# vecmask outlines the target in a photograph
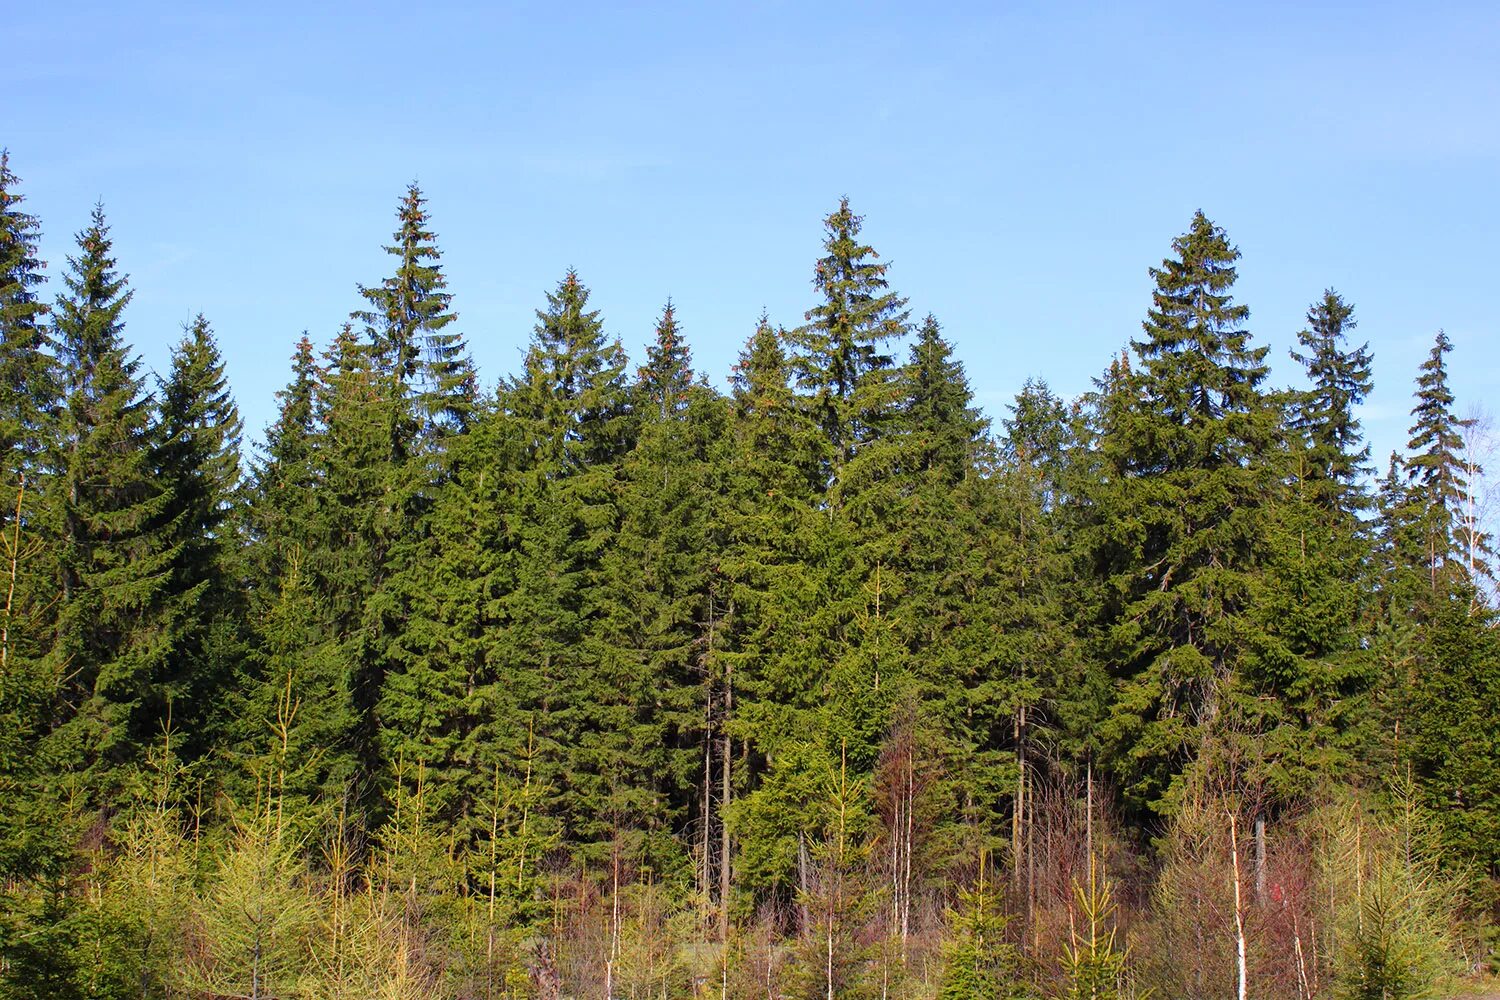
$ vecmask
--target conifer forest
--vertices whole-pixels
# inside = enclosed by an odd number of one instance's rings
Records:
[[[1500,640],[1476,426],[1449,385],[1454,345],[1438,330],[1410,385],[1409,445],[1373,456],[1358,419],[1376,360],[1358,334],[1359,306],[1309,275],[1307,316],[1289,356],[1271,356],[1236,290],[1236,242],[1202,211],[1162,234],[1149,297],[1120,322],[1120,353],[1091,359],[1092,391],[1063,399],[1035,378],[986,418],[939,318],[901,295],[899,270],[865,240],[857,204],[830,198],[802,317],[748,317],[732,372],[695,368],[692,319],[665,302],[644,356],[628,358],[582,273],[537,290],[530,346],[515,371],[477,372],[450,292],[431,208],[415,183],[399,194],[385,272],[350,290],[347,323],[283,342],[289,362],[271,426],[244,430],[209,316],[188,317],[165,372],[148,373],[132,345],[130,261],[118,259],[105,210],[97,207],[64,260],[42,262],[19,149],[0,168],[0,998],[595,1000],[917,998],[1393,1000],[1480,991],[1500,959]]]

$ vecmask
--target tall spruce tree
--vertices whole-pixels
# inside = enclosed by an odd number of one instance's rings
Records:
[[[24,198],[17,190],[19,182],[10,169],[8,154],[0,149],[0,446],[5,458],[0,474],[0,552],[3,556],[5,595],[0,616],[0,727],[8,734],[0,739],[0,768],[24,762],[20,746],[36,738],[42,720],[41,701],[47,686],[38,666],[50,632],[55,547],[41,511],[54,450],[59,389],[45,320],[48,310],[40,295],[42,262],[37,258],[38,221],[20,208]]]
[[[316,597],[315,613],[321,616],[320,630],[340,662],[353,702],[346,716],[353,728],[338,741],[358,764],[351,797],[357,809],[367,805],[380,765],[375,729],[375,707],[381,687],[381,664],[373,652],[380,636],[367,629],[367,604],[385,582],[394,525],[407,523],[402,518],[390,459],[389,378],[375,368],[370,346],[359,339],[350,324],[345,324],[328,350],[315,397],[319,432],[312,452],[314,498],[306,525],[307,547],[299,567]],[[285,577],[275,583],[277,594],[285,588]]]
[[[59,619],[50,662],[59,682],[60,711],[69,718],[67,743],[78,765],[110,767],[132,758],[157,737],[175,702],[191,692],[185,675],[175,672],[171,655],[180,631],[181,603],[172,601],[172,573],[183,544],[156,531],[173,497],[153,476],[150,402],[123,336],[122,313],[131,295],[118,272],[102,208],[95,209],[90,225],[77,236],[78,255],[69,258],[64,291],[55,308],[55,329],[66,397],[61,424],[60,478],[54,494],[60,550]]]
[[[689,815],[712,816],[703,790],[718,750],[712,739],[722,731],[722,684],[714,669],[722,638],[723,599],[714,570],[722,549],[720,503],[729,417],[727,402],[706,386],[696,385],[690,356],[670,309],[664,312],[634,391],[643,401],[635,446],[621,465],[618,497],[619,529],[601,564],[602,618],[595,646],[602,676],[616,678],[611,702],[597,705],[596,733],[585,748],[616,785],[610,795],[630,855],[660,873],[685,872],[688,844],[673,840]],[[690,845],[701,860],[702,843]]]
[[[616,531],[619,466],[634,438],[624,355],[617,341],[607,341],[597,311],[588,309],[588,290],[570,269],[537,315],[538,321],[521,373],[501,390],[501,408],[516,424],[518,442],[517,482],[510,528],[516,548],[514,588],[502,597],[498,613],[510,625],[496,638],[495,666],[516,701],[514,731],[535,733],[538,785],[555,789],[554,814],[578,851],[596,861],[605,856],[619,824],[609,796],[620,776],[587,748],[603,736],[594,707],[617,703],[623,679],[603,669],[590,639],[606,611],[599,582],[603,555]]]
[[[820,596],[812,558],[827,524],[819,508],[828,451],[828,440],[791,389],[792,371],[782,337],[764,315],[736,362],[731,379],[734,414],[725,489],[723,554],[719,565],[723,620],[716,655],[709,657],[711,675],[722,680],[724,695],[720,732],[731,742],[720,745],[721,847],[732,840],[731,866],[741,888],[790,901],[799,883],[799,859],[805,861],[806,835],[820,819],[819,779],[827,762],[820,747],[813,751],[804,744],[820,735],[808,722],[819,705],[822,665],[810,650],[810,624]],[[720,859],[720,889],[727,885]]]
[[[1273,446],[1279,419],[1263,392],[1266,347],[1253,347],[1244,325],[1249,310],[1231,297],[1239,254],[1221,230],[1199,211],[1160,268],[1150,270],[1156,284],[1142,339],[1132,344],[1142,367],[1130,375],[1127,408],[1116,416],[1102,443],[1110,467],[1094,502],[1106,517],[1101,539],[1111,578],[1111,598],[1105,609],[1111,658],[1117,665],[1121,688],[1104,735],[1113,742],[1115,765],[1132,805],[1156,810],[1170,808],[1182,770],[1192,762],[1206,735],[1230,707],[1227,696],[1257,630],[1248,612],[1264,560],[1263,501],[1274,479],[1274,466],[1265,460]]]
[[[1330,781],[1348,778],[1368,751],[1367,695],[1373,678],[1367,640],[1371,609],[1368,597],[1372,546],[1360,514],[1371,503],[1365,484],[1369,456],[1354,409],[1372,389],[1369,347],[1347,348],[1345,342],[1354,326],[1352,307],[1330,290],[1307,312],[1308,327],[1297,335],[1305,353],[1291,352],[1305,366],[1310,388],[1289,393],[1285,442],[1280,454],[1267,458],[1282,465],[1282,482],[1268,497],[1268,515],[1263,531],[1269,560],[1259,599],[1260,630],[1245,669],[1247,694],[1240,704],[1253,729],[1264,734],[1260,752],[1267,765],[1260,774],[1273,794],[1284,800],[1309,794]]]
[[[1419,367],[1408,447],[1410,454],[1403,464],[1409,478],[1408,503],[1414,506],[1410,513],[1422,538],[1418,566],[1435,595],[1455,584],[1462,571],[1461,513],[1468,484],[1463,458],[1462,422],[1454,411],[1454,397],[1449,384],[1446,356],[1452,349],[1452,341],[1440,330],[1427,360]]]
[[[241,545],[242,496],[239,457],[242,423],[228,387],[224,364],[207,320],[200,313],[172,354],[170,376],[161,382],[153,461],[155,479],[168,496],[151,531],[174,550],[170,583],[171,600],[182,608],[168,670],[186,686],[178,716],[188,735],[187,753],[205,752],[215,724],[215,709],[222,705],[241,655],[244,570]]]
[[[18,178],[11,172],[8,154],[0,149],[0,444],[5,460],[0,477],[0,645],[0,887],[0,990],[18,997],[70,996],[67,876],[73,865],[72,830],[55,789],[57,771],[68,762],[46,738],[55,720],[56,676],[46,660],[55,622],[56,527],[46,515],[55,446],[59,389],[46,321],[48,309],[41,296],[43,264],[38,257],[39,223],[23,209]]]
[[[520,781],[528,746],[528,706],[518,702],[515,680],[498,671],[494,648],[507,624],[500,611],[515,584],[515,489],[520,447],[514,420],[492,404],[478,412],[467,433],[451,442],[448,480],[439,494],[420,553],[401,568],[392,582],[410,610],[405,626],[393,638],[379,704],[380,743],[386,764],[399,764],[409,784],[391,794],[413,795],[416,774],[423,776],[429,819],[449,825],[463,842],[473,843],[488,832],[485,810],[497,780]],[[386,781],[398,778],[389,766]]]

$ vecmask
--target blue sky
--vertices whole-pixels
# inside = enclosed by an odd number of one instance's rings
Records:
[[[8,95],[0,114],[0,138],[45,229],[43,248],[53,278],[95,199],[103,199],[135,294],[127,331],[149,366],[161,370],[184,321],[202,310],[216,328],[251,432],[269,421],[293,341],[304,328],[323,343],[358,302],[355,285],[381,279],[398,195],[415,178],[427,192],[461,322],[488,384],[516,369],[544,292],[574,265],[613,332],[638,356],[664,300],[673,297],[701,368],[720,383],[762,308],[790,327],[810,304],[822,219],[846,193],[917,315],[934,311],[957,346],[981,405],[997,417],[1028,375],[1075,395],[1140,328],[1152,285],[1147,273],[1200,206],[1243,250],[1238,294],[1282,384],[1297,377],[1287,353],[1309,303],[1330,285],[1349,298],[1376,356],[1377,389],[1364,414],[1378,456],[1404,441],[1412,376],[1440,326],[1449,332],[1460,408],[1500,398],[1496,306],[1500,197],[1500,5],[1327,3],[1062,5],[777,3],[613,5],[609,4],[19,4],[5,16]]]

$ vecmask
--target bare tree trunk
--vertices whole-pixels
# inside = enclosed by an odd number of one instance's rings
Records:
[[[911,909],[912,862],[914,849],[914,800],[915,796],[914,777],[914,754],[915,734],[908,742],[906,768],[904,859],[901,923],[900,927],[901,943],[901,963],[906,965]]]
[[[1232,811],[1228,813],[1231,842],[1231,853],[1234,887],[1234,908],[1236,935],[1237,975],[1237,1000],[1246,1000],[1248,984],[1247,945],[1244,927],[1244,912],[1242,903],[1240,870],[1238,848],[1236,818]]]
[[[701,860],[699,868],[699,892],[706,906],[711,894],[711,823],[712,811],[711,800],[713,729],[712,694],[710,690],[706,714],[706,721],[700,808],[701,831],[699,849]]]
[[[23,505],[26,482],[25,473],[20,473],[16,503],[13,535],[9,543],[8,585],[4,611],[5,619],[3,627],[0,631],[0,668],[7,666],[10,643],[9,631],[12,618],[14,597],[17,582]]]
[[[799,915],[799,932],[804,936],[810,928],[810,917],[806,903],[809,886],[808,881],[808,856],[805,836],[802,830],[798,830],[798,869],[799,891],[798,897]]]
[[[1264,815],[1257,815],[1254,824],[1255,854],[1255,884],[1256,900],[1259,905],[1264,906],[1267,898],[1267,847],[1266,824]]]
[[[724,814],[733,795],[730,779],[730,759],[733,755],[733,745],[729,737],[729,719],[735,709],[735,664],[727,659],[724,663],[724,709],[720,727],[723,732],[720,751],[724,758],[720,763],[720,782],[718,786],[718,941],[725,949],[729,948],[729,881],[733,871],[729,864],[729,823],[724,822]],[[712,597],[709,598],[708,649],[714,648],[715,624],[712,614]],[[730,600],[729,615],[732,620],[735,607]],[[724,958],[726,973],[729,956],[726,951]]]
[[[732,745],[727,723],[733,707],[733,663],[726,663],[725,672],[724,717],[722,725],[720,831],[719,906],[719,938],[721,945],[727,946],[729,930],[729,913],[731,882],[731,841],[729,828],[723,814],[730,804],[732,795],[731,774]]]

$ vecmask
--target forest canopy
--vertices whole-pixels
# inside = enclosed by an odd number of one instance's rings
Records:
[[[1414,379],[1409,446],[1372,457],[1358,417],[1374,376],[1353,303],[1309,276],[1311,303],[1289,358],[1271,358],[1235,290],[1239,250],[1202,211],[1164,245],[1135,333],[1076,400],[1030,379],[994,422],[980,410],[940,319],[910,304],[846,198],[826,216],[804,320],[791,328],[748,316],[739,358],[722,389],[693,365],[690,318],[666,300],[643,358],[629,359],[573,269],[539,292],[534,330],[518,371],[479,376],[453,303],[427,201],[415,184],[400,196],[384,274],[355,289],[342,328],[289,339],[290,373],[262,441],[249,448],[209,317],[188,317],[165,374],[145,373],[128,336],[131,292],[100,206],[47,281],[23,185],[0,158],[0,842],[0,997],[767,997],[1417,997],[1493,965],[1500,856],[1500,645],[1475,422],[1462,416],[1447,379],[1453,346],[1440,330]]]

